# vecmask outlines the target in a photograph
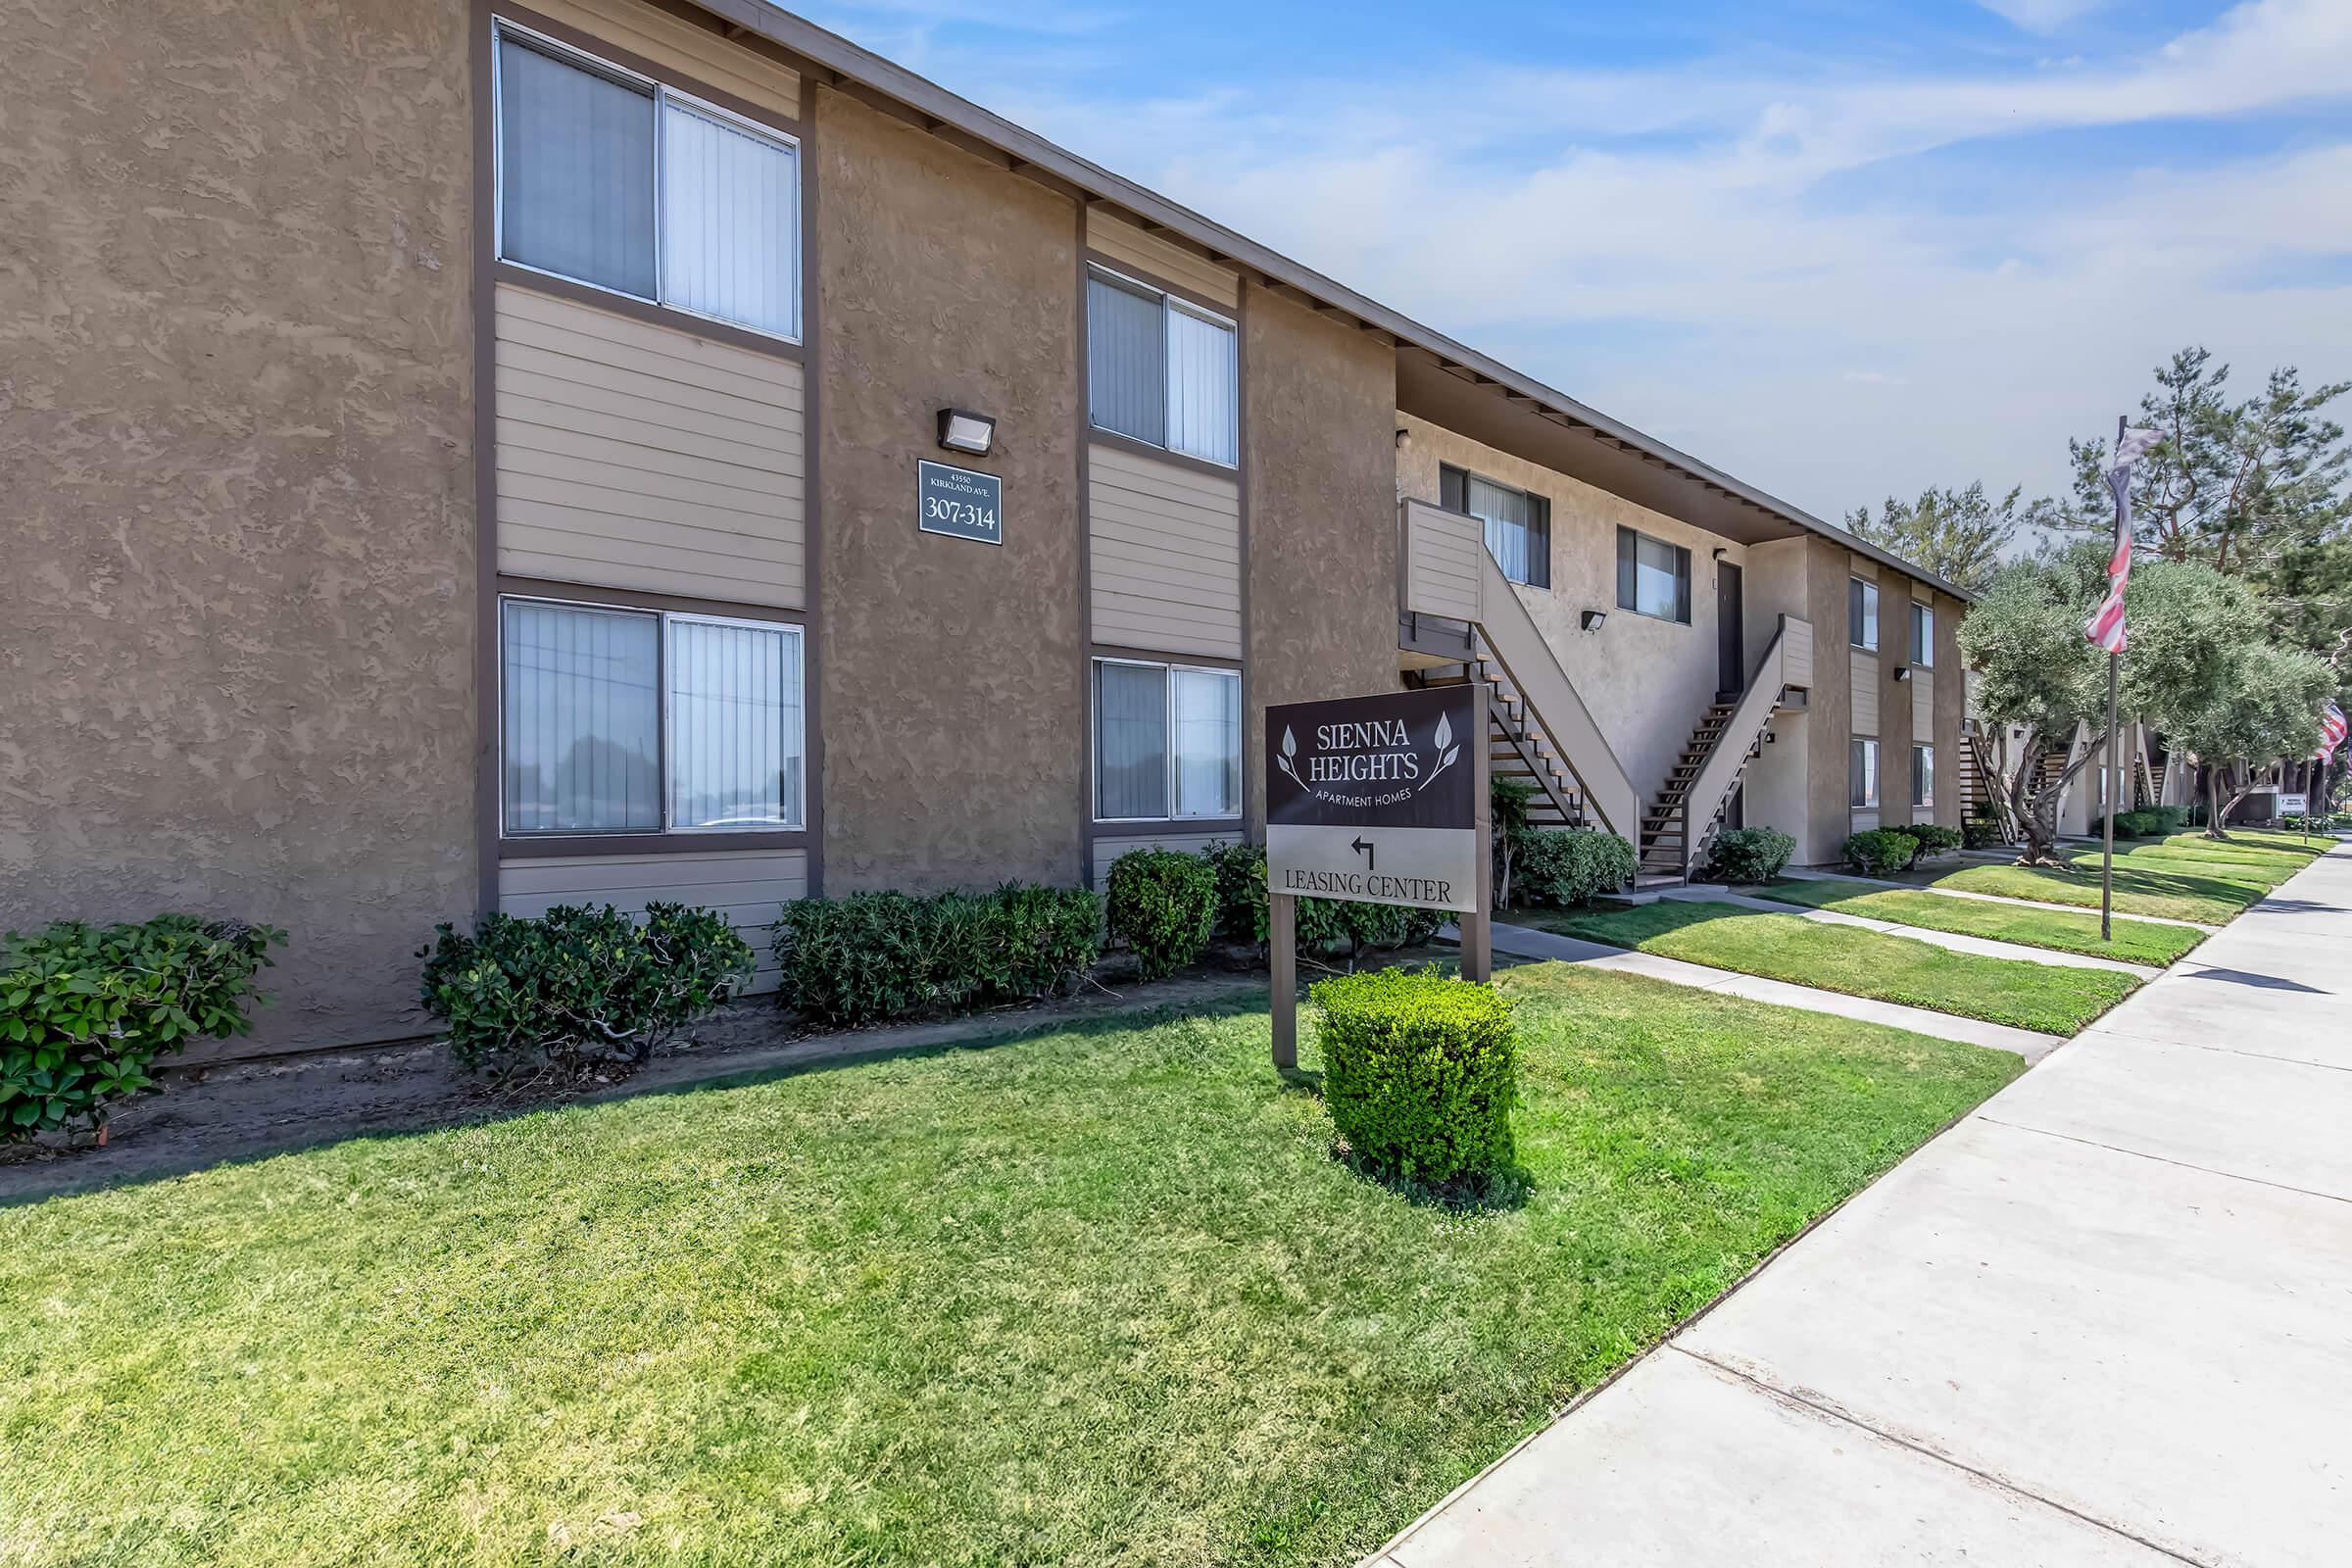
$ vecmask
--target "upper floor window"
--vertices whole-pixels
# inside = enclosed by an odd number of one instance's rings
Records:
[[[1482,520],[1487,548],[1506,579],[1540,588],[1550,587],[1548,503],[1545,498],[1511,488],[1447,465],[1440,466],[1441,505]]]
[[[1691,552],[1621,525],[1617,531],[1617,607],[1648,616],[1690,624],[1691,620]]]
[[[1913,601],[1910,608],[1910,656],[1912,664],[1922,667],[1933,667],[1935,661],[1935,613],[1929,605]]]
[[[1238,362],[1233,322],[1123,277],[1097,271],[1088,280],[1088,385],[1091,422],[1095,427],[1223,466],[1238,466]]]
[[[1880,647],[1879,626],[1879,589],[1876,584],[1858,577],[1849,577],[1848,610],[1849,646],[1874,652]]]
[[[786,624],[508,598],[500,615],[502,823],[506,835],[797,829],[804,824],[801,630]]]
[[[799,156],[796,142],[628,73],[501,25],[497,53],[498,254],[503,261],[790,340],[800,336]]]

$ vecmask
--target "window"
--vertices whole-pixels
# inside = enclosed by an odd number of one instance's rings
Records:
[[[801,631],[792,625],[508,599],[501,605],[503,825],[508,835],[794,829],[804,825]]]
[[[1849,577],[1848,612],[1849,643],[1853,648],[1874,651],[1879,648],[1879,590],[1876,584],[1857,577]]]
[[[501,25],[498,39],[497,126],[499,256],[505,261],[773,335],[793,339],[799,332],[799,196],[796,144],[662,86]]]
[[[1227,466],[1238,466],[1238,363],[1233,323],[1130,280],[1096,271],[1090,275],[1088,289],[1088,363],[1090,420],[1095,427]]]
[[[1481,519],[1488,550],[1506,579],[1540,588],[1550,587],[1548,509],[1547,499],[1507,487],[1451,466],[1440,466],[1441,505]]]
[[[1240,675],[1238,671],[1178,666],[1122,660],[1096,660],[1096,817],[1101,820],[1235,817],[1241,812]]]
[[[1919,667],[1932,668],[1934,664],[1935,621],[1931,606],[1915,601],[1911,603],[1910,642],[1911,662]]]
[[[1926,745],[1914,745],[1912,749],[1912,776],[1911,805],[1915,807],[1931,807],[1935,804],[1934,747]]]
[[[1879,750],[1877,740],[1856,738],[1849,742],[1849,806],[1855,809],[1875,808],[1879,804]]]
[[[1617,607],[1649,616],[1690,624],[1691,617],[1691,552],[1622,526],[1617,529]]]

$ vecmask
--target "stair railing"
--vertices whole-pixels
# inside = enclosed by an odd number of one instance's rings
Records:
[[[1723,726],[1693,781],[1683,797],[1684,826],[1682,849],[1684,874],[1687,878],[1697,865],[1704,838],[1709,838],[1761,735],[1777,711],[1788,675],[1785,654],[1792,645],[1810,649],[1811,623],[1784,613],[1745,692]]]

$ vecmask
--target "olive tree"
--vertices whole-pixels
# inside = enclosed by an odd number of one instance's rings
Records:
[[[2230,681],[2212,702],[2167,725],[2169,737],[2198,759],[2208,811],[2206,837],[2227,838],[2223,825],[2230,810],[2253,788],[2260,768],[2277,758],[2301,758],[2315,751],[2320,739],[2319,708],[2334,688],[2333,674],[2328,664],[2309,654],[2256,642],[2233,650]]]
[[[2084,639],[2082,626],[2106,592],[2106,550],[2086,542],[2012,563],[1995,573],[1959,630],[1965,663],[1978,674],[1974,703],[1984,731],[1973,743],[2008,834],[2025,842],[2020,863],[2059,863],[2055,851],[2059,803],[2067,787],[2104,752],[2108,657]],[[2249,585],[2200,564],[2156,560],[2136,565],[2126,596],[2130,645],[2121,662],[2120,713],[2176,734],[2182,723],[2221,705],[2242,677],[2241,657],[2264,633],[2262,608]],[[2045,765],[2051,752],[2067,753],[2078,730],[2087,727],[2090,743],[2059,769]]]

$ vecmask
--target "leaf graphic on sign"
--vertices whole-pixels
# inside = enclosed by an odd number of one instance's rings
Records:
[[[1442,711],[1436,728],[1433,745],[1442,752],[1451,744],[1452,736],[1448,714]],[[1446,760],[1450,761],[1452,758],[1448,757]]]
[[[1455,747],[1447,750],[1442,758],[1441,767],[1449,765],[1458,758],[1460,748]]]
[[[1294,731],[1287,725],[1283,734],[1282,750],[1286,759],[1294,758],[1297,750],[1297,744]]]
[[[1297,742],[1293,730],[1286,724],[1281,745],[1281,755],[1277,760],[1277,764],[1285,774],[1293,778],[1302,789],[1306,787],[1297,773],[1292,760],[1297,753]]]

